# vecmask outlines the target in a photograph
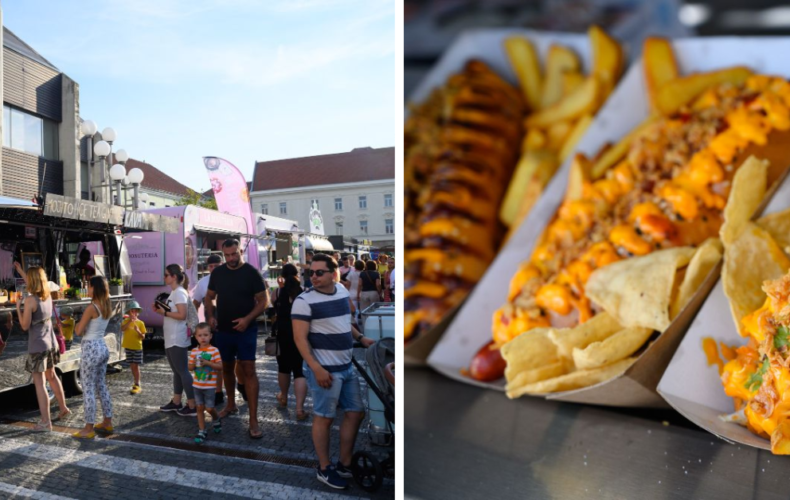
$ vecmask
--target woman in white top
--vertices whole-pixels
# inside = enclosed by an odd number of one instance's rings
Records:
[[[108,290],[108,284],[105,278],[101,276],[94,276],[89,281],[88,294],[92,299],[91,304],[86,307],[79,322],[75,328],[75,334],[83,337],[80,343],[81,353],[80,372],[83,390],[85,421],[85,427],[71,436],[80,439],[93,439],[96,431],[107,433],[113,433],[112,416],[112,403],[109,391],[106,384],[106,369],[110,354],[104,339],[106,329],[113,312]],[[97,391],[100,397],[104,418],[101,424],[94,425],[96,420],[96,397]]]
[[[359,310],[359,301],[357,297],[360,279],[360,274],[364,269],[364,262],[360,261],[356,261],[354,264],[354,268],[348,274],[343,284],[344,284],[349,291],[349,293],[353,306],[355,312]]]
[[[187,290],[188,278],[179,264],[170,264],[165,268],[164,277],[165,282],[172,290],[167,302],[168,310],[155,303],[153,308],[155,312],[164,316],[163,326],[166,355],[173,374],[173,396],[170,402],[160,407],[160,411],[167,412],[176,412],[182,416],[196,416],[196,412],[192,377],[188,369],[188,355],[191,339],[187,326],[187,305],[190,299]],[[187,406],[182,406],[181,400],[183,391],[187,396]]]

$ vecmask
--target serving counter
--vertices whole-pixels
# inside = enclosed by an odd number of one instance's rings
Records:
[[[503,394],[453,381],[428,369],[410,368],[405,371],[404,452],[405,493],[407,498],[432,499],[525,499],[606,498],[629,499],[707,499],[730,498],[786,499],[788,495],[787,479],[790,475],[790,457],[774,456],[770,452],[729,444],[700,429],[672,410],[625,410],[557,402],[534,398],[508,400]]]

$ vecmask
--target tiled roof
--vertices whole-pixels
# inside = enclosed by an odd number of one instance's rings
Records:
[[[180,196],[184,196],[188,194],[187,187],[150,164],[135,160],[130,158],[126,163],[127,172],[133,168],[139,168],[143,171],[144,175],[142,187],[154,190],[162,191]]]
[[[262,191],[309,186],[362,182],[395,179],[395,159],[393,147],[376,149],[367,147],[354,149],[350,152],[280,160],[256,163],[253,178],[253,191]]]

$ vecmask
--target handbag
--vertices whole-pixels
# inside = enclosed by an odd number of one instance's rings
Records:
[[[279,343],[276,336],[270,335],[265,340],[265,346],[264,351],[265,355],[270,356],[280,356],[280,350]]]
[[[56,306],[53,306],[53,310],[56,320],[59,332],[61,332],[61,334],[55,334],[53,329],[53,334],[58,345],[58,349],[60,354],[64,354],[66,350],[65,336],[62,335],[62,323],[60,319],[59,313]]]

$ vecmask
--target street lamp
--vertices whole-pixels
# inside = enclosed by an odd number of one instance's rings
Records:
[[[88,163],[90,167],[96,163],[92,157],[94,155],[98,157],[100,163],[101,173],[100,180],[102,189],[106,186],[105,182],[107,177],[105,171],[105,158],[111,157],[112,153],[112,144],[117,140],[117,134],[113,128],[109,127],[104,128],[101,133],[103,139],[94,144],[93,139],[98,130],[97,124],[89,119],[81,122],[81,130],[88,140]],[[93,188],[93,183],[89,181],[89,198],[94,199]],[[128,159],[128,154],[124,152],[126,159]]]
[[[121,205],[121,195],[120,191],[123,180],[126,176],[126,170],[123,164],[117,163],[110,168],[110,177],[115,185],[115,189],[116,193],[115,198],[115,205]]]
[[[129,171],[128,176],[129,181],[133,187],[133,208],[138,210],[139,204],[139,185],[143,182],[144,174],[142,170],[136,167]]]
[[[115,154],[115,161],[123,165],[127,162],[129,158],[129,154],[123,149],[119,149]]]
[[[147,208],[148,207],[147,203],[148,203],[149,196],[148,193],[144,192],[140,194],[140,200],[142,203],[143,208]]]

